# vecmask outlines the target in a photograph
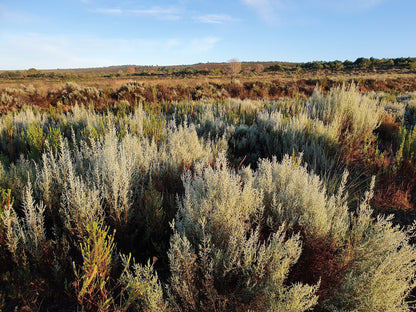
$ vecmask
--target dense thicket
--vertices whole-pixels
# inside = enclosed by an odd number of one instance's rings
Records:
[[[120,103],[97,112],[93,108],[101,95],[93,96],[94,90],[69,84],[61,89],[63,101],[79,103],[67,112],[57,110],[41,111],[28,107],[0,116],[0,215],[0,309],[15,310],[160,311],[410,311],[416,271],[416,251],[413,244],[412,211],[414,207],[416,160],[415,100],[412,94],[393,102],[375,93],[362,95],[355,85],[336,87],[323,94],[318,87],[309,98],[288,98],[275,101],[230,100],[226,101],[210,100],[142,104],[142,99],[134,96],[139,84],[131,83],[120,89]],[[398,202],[386,201],[384,189],[387,181]],[[385,214],[393,210],[400,218]]]
[[[407,57],[407,58],[402,57],[402,58],[387,59],[385,58],[381,59],[373,58],[374,57],[368,58],[361,57],[353,61],[346,60],[345,62],[337,61],[324,62],[322,61],[308,62],[300,65],[301,68],[306,69],[320,70],[320,69],[343,70],[349,70],[353,69],[358,70],[380,70],[403,69],[416,69],[416,58]]]

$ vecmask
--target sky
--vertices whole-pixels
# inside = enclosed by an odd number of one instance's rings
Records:
[[[296,62],[344,60],[354,60],[359,57],[390,58],[416,56],[416,0],[212,0],[157,0],[153,1],[71,0],[0,0],[0,70],[76,68],[118,65],[173,65],[215,62],[226,62],[234,57],[242,61],[283,61]]]

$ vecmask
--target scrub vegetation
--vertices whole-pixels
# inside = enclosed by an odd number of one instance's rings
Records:
[[[243,84],[234,76],[232,81],[222,85],[174,86],[128,82],[115,89],[98,88],[71,82],[45,92],[27,85],[4,88],[0,91],[0,162],[0,311],[360,311],[410,311],[414,308],[416,257],[414,242],[416,199],[416,94],[411,92],[369,92],[353,83],[326,86],[316,85],[307,92],[271,93],[277,83]]]

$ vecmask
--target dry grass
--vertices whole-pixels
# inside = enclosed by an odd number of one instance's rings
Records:
[[[370,72],[356,71],[323,71],[291,72],[279,72],[267,73],[269,72],[242,74],[237,78],[241,83],[257,81],[270,82],[280,80],[282,84],[291,84],[303,80],[317,80],[328,79],[338,83],[346,81],[355,81],[359,83],[367,81],[379,81],[385,83],[387,88],[392,88],[388,84],[389,81],[393,81],[395,86],[400,85],[400,83],[407,84],[416,78],[416,73],[406,72],[395,70]],[[118,89],[124,84],[132,80],[151,85],[162,84],[168,86],[186,85],[191,87],[203,83],[223,84],[231,81],[228,75],[191,76],[184,78],[169,76],[165,77],[153,76],[133,76],[123,75],[120,77],[105,77],[102,75],[82,75],[76,76],[72,79],[87,87],[106,88]],[[63,80],[40,78],[26,78],[17,80],[0,79],[0,90],[9,87],[18,87],[23,84],[31,84],[39,90],[55,90],[61,86]]]

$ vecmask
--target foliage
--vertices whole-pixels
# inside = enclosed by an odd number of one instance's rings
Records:
[[[299,300],[293,311],[304,311],[316,304],[317,297],[313,295],[318,286],[299,285],[287,287],[285,283],[290,267],[296,262],[301,252],[299,237],[295,236],[287,238],[282,228],[278,229],[263,242],[260,235],[261,220],[263,212],[262,201],[262,193],[254,188],[252,177],[246,176],[246,181],[242,181],[240,176],[230,172],[225,163],[225,159],[220,157],[215,168],[197,168],[193,178],[188,174],[184,176],[185,192],[184,197],[179,206],[176,224],[177,232],[173,235],[169,257],[172,276],[170,281],[172,294],[176,304],[186,310],[194,310],[207,309],[207,305],[210,304],[209,310],[224,308],[228,310],[234,310],[240,305],[247,305],[254,309],[265,309],[278,310],[285,306],[291,306],[294,299]],[[258,294],[262,295],[262,304],[259,300]]]
[[[412,129],[408,130],[404,127],[401,127],[399,131],[398,138],[398,142],[400,142],[400,145],[396,155],[396,162],[398,168],[404,163],[410,162],[413,166],[416,166],[416,126]]]
[[[114,235],[109,235],[109,229],[98,222],[92,221],[86,225],[86,240],[81,244],[80,248],[83,260],[83,264],[81,268],[77,270],[74,262],[74,267],[76,280],[74,284],[78,302],[81,306],[83,310],[90,311],[111,311],[113,300],[108,286],[112,260],[112,254],[114,247]]]
[[[330,69],[337,70],[345,68],[346,69],[356,69],[365,70],[370,68],[382,70],[380,69],[405,68],[414,68],[416,63],[416,58],[402,58],[388,59],[384,58],[382,59],[372,58],[374,57],[369,58],[359,57],[354,62],[347,60],[343,62],[336,60],[337,61],[323,62],[316,61],[314,62],[309,62],[299,65],[304,69]]]
[[[341,311],[410,311],[412,304],[406,300],[414,287],[416,263],[415,258],[415,247],[410,244],[410,238],[407,233],[391,222],[392,216],[386,217],[378,216],[375,221],[371,217],[371,210],[369,206],[370,193],[360,206],[356,217],[353,217],[350,244],[346,249],[343,257],[349,262],[343,280],[330,299],[326,303],[329,308]]]
[[[133,260],[132,267],[131,269],[129,268],[130,264],[130,257],[122,256],[123,265],[126,269],[124,274],[121,277],[121,281],[125,288],[126,296],[127,298],[125,304],[128,307],[133,307],[138,310],[143,311],[160,312],[169,310],[167,304],[163,297],[163,290],[161,284],[158,279],[157,273],[155,273],[152,265],[148,261],[147,265],[143,266]]]
[[[329,239],[335,244],[340,243],[345,236],[349,228],[348,221],[348,207],[345,201],[346,197],[344,193],[345,183],[348,175],[345,172],[336,195],[328,196],[326,186],[319,176],[308,172],[306,167],[300,165],[300,159],[286,157],[279,164],[274,157],[273,161],[265,160],[261,160],[257,172],[255,185],[264,192],[264,203],[269,226],[275,227],[285,223],[289,228],[301,230],[307,240],[316,240]]]
[[[8,88],[1,91],[5,112],[26,102],[36,104],[0,116],[0,289],[0,304],[6,309],[58,310],[109,311],[407,311],[413,308],[416,255],[413,232],[404,227],[414,222],[415,158],[414,95],[363,93],[354,85],[330,88],[331,82],[321,80],[323,84],[307,97],[300,95],[277,100],[269,100],[284,94],[297,94],[296,88],[266,81],[259,82],[205,83],[177,86],[128,82],[115,91],[84,86],[80,83],[68,83],[47,95],[33,87]],[[407,211],[387,198],[391,193],[386,186],[402,195]],[[396,212],[395,218],[376,215],[380,212]],[[191,75],[191,69],[182,68],[180,74]],[[42,75],[41,71],[32,70],[29,75]],[[52,108],[40,109],[47,102]],[[231,94],[241,99],[227,99]]]
[[[381,120],[382,109],[378,105],[377,101],[367,96],[362,96],[357,90],[356,86],[353,83],[349,88],[345,88],[345,86],[334,88],[328,94],[324,96],[317,90],[315,90],[308,107],[309,113],[312,118],[317,118],[322,121],[325,125],[330,125],[338,134],[343,144],[344,151],[350,153],[360,145],[378,126]]]
[[[39,158],[43,151],[44,144],[45,140],[43,130],[40,125],[35,123],[36,124],[29,124],[26,136],[27,143],[29,146],[29,157],[34,158]]]

